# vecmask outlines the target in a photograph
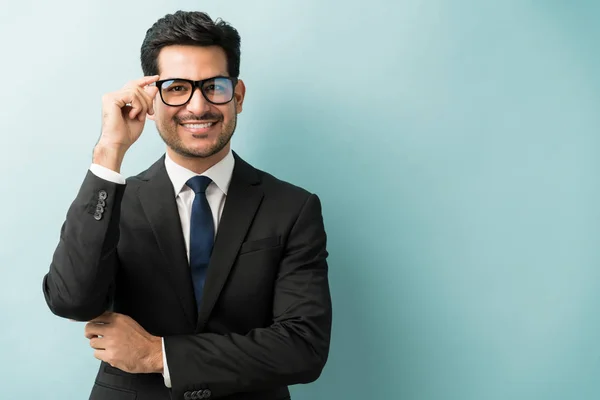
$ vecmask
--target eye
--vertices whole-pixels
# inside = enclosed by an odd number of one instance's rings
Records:
[[[209,92],[223,92],[227,89],[223,86],[218,84],[210,84],[205,86],[205,90]]]
[[[183,92],[188,90],[188,88],[184,85],[178,84],[174,84],[165,89],[169,92]]]

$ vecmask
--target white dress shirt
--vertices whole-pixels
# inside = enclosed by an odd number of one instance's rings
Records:
[[[165,162],[166,171],[173,185],[174,193],[178,210],[189,264],[190,225],[192,204],[195,194],[186,184],[188,180],[198,174],[183,167],[176,163],[166,153]],[[219,162],[200,175],[209,177],[212,181],[206,189],[206,195],[212,214],[215,227],[214,231],[216,236],[232,175],[235,161],[231,151]],[[120,174],[97,164],[91,164],[90,171],[101,179],[124,185],[127,180]],[[162,342],[164,375],[165,385],[170,388],[171,384],[163,338]]]

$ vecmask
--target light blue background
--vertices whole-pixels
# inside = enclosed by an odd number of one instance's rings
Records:
[[[83,335],[83,324],[58,319],[47,310],[40,289],[66,212],[91,161],[91,151],[100,131],[100,96],[140,76],[139,47],[147,29],[158,18],[177,9],[199,9],[231,22],[242,33],[242,72],[248,91],[233,146],[250,163],[320,194],[329,238],[331,282],[334,304],[334,327],[330,359],[322,376],[315,384],[293,387],[293,399],[527,400],[591,399],[600,397],[600,252],[600,188],[598,184],[600,111],[600,2],[586,1],[371,0],[367,1],[82,1],[2,0],[0,11],[1,70],[0,117],[2,189],[0,199],[0,398],[86,399],[98,365]],[[124,174],[138,173],[162,154],[163,144],[151,125],[126,158]]]

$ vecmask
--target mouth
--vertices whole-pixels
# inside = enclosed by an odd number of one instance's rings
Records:
[[[188,122],[179,124],[186,130],[194,134],[200,134],[208,132],[208,131],[218,123],[218,121],[211,121],[207,122]]]

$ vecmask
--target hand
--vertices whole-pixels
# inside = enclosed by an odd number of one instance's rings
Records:
[[[129,316],[111,312],[107,312],[99,317],[88,322],[85,327],[85,335],[90,341],[90,346],[95,349],[94,354],[95,358],[106,362],[114,367],[130,373],[163,373],[162,344],[161,338],[151,335]]]
[[[128,83],[121,90],[103,95],[102,103],[102,130],[100,142],[108,146],[121,146],[127,149],[138,139],[142,132],[147,114],[154,115],[153,101],[158,91],[157,87],[148,85],[158,80],[158,75],[140,78],[139,79]]]
[[[146,115],[154,115],[153,101],[158,91],[157,86],[147,86],[157,81],[159,75],[146,77],[130,82],[118,91],[106,94],[102,97],[102,129],[100,138],[94,150],[94,162],[113,170],[119,172],[125,153],[140,136],[145,125]]]

